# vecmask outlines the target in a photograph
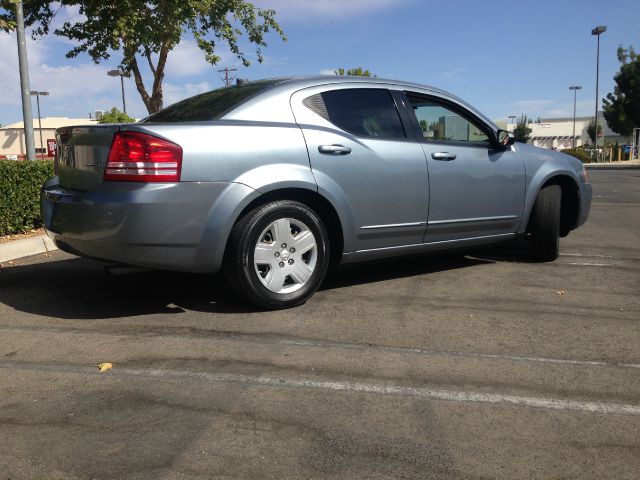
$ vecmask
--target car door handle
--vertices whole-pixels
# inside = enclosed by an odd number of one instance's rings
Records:
[[[346,155],[351,153],[351,148],[340,145],[335,144],[333,145],[322,145],[318,147],[319,152],[324,154],[341,155]]]
[[[432,153],[431,155],[432,159],[442,161],[451,161],[456,159],[456,155],[446,152],[438,152],[436,153]]]

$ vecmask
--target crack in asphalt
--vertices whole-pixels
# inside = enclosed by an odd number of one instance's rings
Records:
[[[75,335],[96,335],[127,338],[131,335],[153,337],[189,339],[197,337],[218,337],[223,340],[239,341],[270,345],[321,348],[336,350],[369,351],[427,356],[485,359],[523,363],[568,365],[592,367],[606,367],[640,369],[640,363],[618,362],[599,360],[592,360],[570,359],[473,352],[438,350],[410,347],[392,346],[368,343],[339,342],[326,340],[305,339],[301,337],[256,333],[242,333],[226,331],[191,329],[183,333],[163,333],[168,329],[151,329],[146,327],[138,331],[134,329],[128,332],[108,331],[87,331],[81,328],[69,327],[20,326],[0,325],[0,331],[15,332],[61,333]],[[4,357],[9,358],[15,356],[15,352],[11,352]]]

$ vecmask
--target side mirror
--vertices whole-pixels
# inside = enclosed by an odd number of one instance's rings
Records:
[[[497,132],[497,141],[499,145],[506,147],[514,144],[515,140],[513,133],[509,132],[505,130],[499,129]]]

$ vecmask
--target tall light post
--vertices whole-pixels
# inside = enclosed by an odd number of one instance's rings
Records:
[[[577,148],[576,147],[576,134],[575,130],[576,122],[576,106],[577,90],[581,90],[582,86],[575,85],[568,88],[571,90],[573,90],[574,94],[574,98],[573,119],[573,149]]]
[[[35,95],[37,100],[37,109],[38,117],[39,131],[40,143],[40,147],[41,151],[44,148],[43,145],[42,129],[41,122],[40,106],[39,97],[42,96],[48,96],[50,92],[46,91],[30,91],[31,96]]]
[[[27,56],[26,40],[25,35],[23,6],[23,2],[19,0],[15,2],[16,8],[16,28],[20,78],[23,115],[23,121],[25,137],[26,156],[27,160],[35,160],[35,153],[33,127],[33,120],[31,102],[29,95],[30,91],[30,87]]]
[[[515,125],[515,121],[516,117],[515,115],[511,115],[507,117],[511,120],[512,125]]]
[[[597,36],[597,47],[596,70],[596,89],[594,127],[594,140],[596,155],[596,163],[598,160],[598,99],[599,77],[599,57],[600,35],[605,32],[606,32],[607,28],[606,26],[597,26],[592,30],[591,34]]]
[[[123,102],[123,113],[127,114],[126,113],[126,105],[125,100],[124,83],[123,78],[126,77],[126,78],[130,78],[130,73],[126,72],[121,69],[114,69],[116,70],[111,70],[107,72],[108,75],[114,77],[120,76],[121,80],[122,104]]]

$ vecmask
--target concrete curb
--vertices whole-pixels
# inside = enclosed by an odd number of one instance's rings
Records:
[[[5,262],[28,256],[50,252],[58,249],[50,238],[45,235],[16,240],[0,244],[0,262]]]
[[[607,170],[630,169],[640,169],[640,161],[635,161],[629,162],[628,160],[623,162],[599,163],[588,163],[584,164],[587,169],[600,170]]]

